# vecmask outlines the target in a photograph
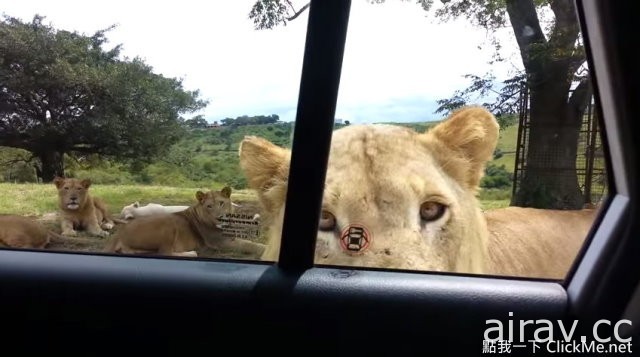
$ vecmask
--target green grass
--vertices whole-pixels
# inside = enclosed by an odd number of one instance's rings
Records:
[[[94,185],[89,189],[93,195],[101,197],[107,203],[112,214],[119,213],[122,207],[136,201],[144,204],[152,202],[167,205],[190,205],[195,203],[195,193],[199,190],[219,189],[221,187],[198,187],[190,188],[159,186],[109,185]],[[57,190],[53,184],[22,184],[0,183],[0,213],[10,213],[22,215],[33,215],[40,216],[57,210]],[[255,195],[250,190],[234,190],[232,194],[232,200],[239,202],[255,201]]]
[[[125,206],[137,200],[143,205],[150,202],[168,205],[190,205],[195,203],[195,191],[210,189],[204,187],[185,188],[181,187],[155,186],[113,185],[93,185],[90,189],[92,194],[103,198],[108,205],[111,213],[116,214]],[[0,215],[9,213],[30,216],[39,216],[57,211],[57,192],[54,184],[22,184],[0,183]],[[509,199],[502,199],[501,195],[492,194],[482,193],[480,201],[483,209],[487,209],[505,207],[509,205]],[[250,190],[235,190],[232,194],[233,202],[253,202],[257,200],[255,193]],[[211,189],[218,189],[221,187],[213,187]]]
[[[493,160],[492,163],[498,166],[504,165],[508,172],[513,173],[515,164],[515,154],[517,142],[518,125],[511,125],[500,132],[500,135],[497,147],[499,149],[503,152],[508,152],[501,157],[501,158]]]
[[[508,207],[510,203],[510,199],[506,199],[504,200],[480,200],[481,207],[483,210],[487,210],[501,208]]]

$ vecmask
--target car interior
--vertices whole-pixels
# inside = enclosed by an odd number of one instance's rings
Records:
[[[0,249],[0,302],[2,306],[3,356],[58,352],[88,355],[124,355],[132,352],[147,355],[184,355],[248,353],[280,353],[338,355],[392,355],[467,356],[483,354],[483,341],[489,320],[498,320],[518,331],[518,321],[564,321],[567,327],[577,320],[575,336],[592,336],[594,323],[605,318],[613,323],[600,326],[600,336],[612,336],[615,322],[626,319],[628,328],[618,330],[621,338],[631,338],[634,354],[640,334],[640,245],[638,219],[638,146],[633,136],[639,132],[637,100],[640,56],[636,48],[637,16],[632,2],[615,1],[575,0],[575,6],[583,35],[607,164],[608,193],[581,249],[566,277],[561,280],[317,264],[314,260],[318,227],[339,91],[351,5],[350,0],[311,0],[309,9],[279,257],[275,262],[215,258],[208,259],[147,256],[120,256],[115,254],[14,249]],[[545,352],[517,347],[513,344],[510,355],[537,355]]]

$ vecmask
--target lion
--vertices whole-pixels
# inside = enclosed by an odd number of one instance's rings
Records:
[[[508,207],[484,212],[490,236],[490,244],[487,274],[502,276],[536,277],[551,279],[563,279],[573,263],[591,229],[599,208],[588,208],[580,210],[558,210],[512,207]]]
[[[61,223],[62,235],[67,236],[77,236],[77,230],[85,230],[92,235],[102,237],[107,237],[109,232],[114,226],[114,222],[110,217],[107,205],[100,198],[92,196],[89,191],[91,184],[91,180],[87,179],[66,178],[56,177],[54,183],[58,191],[58,204],[61,216]]]
[[[149,203],[143,207],[138,201],[136,201],[129,205],[123,207],[120,214],[120,217],[126,220],[131,219],[138,217],[148,216],[156,214],[168,213],[172,213],[186,210],[190,206],[167,206],[155,203]]]
[[[455,111],[444,120],[422,134],[409,128],[386,124],[352,125],[334,131],[328,163],[321,214],[318,227],[315,262],[324,265],[352,266],[481,274],[520,274],[535,276],[558,275],[532,263],[516,269],[513,261],[520,259],[516,253],[500,255],[495,252],[508,249],[506,243],[521,244],[531,247],[548,244],[542,251],[550,253],[543,259],[553,260],[556,253],[553,247],[562,245],[563,233],[584,239],[583,231],[564,229],[561,233],[555,232],[556,241],[550,238],[537,242],[537,236],[528,239],[526,232],[519,232],[512,242],[506,242],[512,236],[503,226],[490,228],[477,198],[480,181],[497,145],[499,126],[494,116],[483,107],[471,106]],[[251,188],[255,190],[261,205],[268,244],[262,259],[270,261],[278,260],[291,152],[260,137],[246,136],[239,146],[240,166]],[[529,231],[536,228],[535,223],[523,228]],[[556,214],[535,211],[546,216]],[[495,225],[497,217],[488,221]],[[584,225],[592,223],[586,218]],[[573,245],[566,250],[572,252]]]
[[[139,217],[128,224],[113,235],[105,247],[104,252],[111,253],[134,254],[150,254],[170,256],[186,256],[193,257],[197,256],[197,250],[209,248],[214,249],[223,249],[230,248],[260,256],[264,250],[264,245],[241,239],[232,239],[223,235],[221,217],[233,211],[230,187],[225,187],[219,191],[196,192],[197,203],[182,211],[170,213],[161,213],[149,216]]]
[[[80,243],[86,243],[83,239],[65,237],[52,231],[48,230],[41,224],[34,219],[18,215],[9,214],[0,215],[0,246],[21,249],[46,249],[51,242],[62,243],[67,243],[71,242]]]

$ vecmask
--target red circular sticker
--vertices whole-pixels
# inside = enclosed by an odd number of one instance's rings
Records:
[[[370,232],[363,225],[357,224],[351,224],[344,229],[341,234],[340,239],[340,244],[343,250],[349,253],[353,254],[362,253],[370,246],[372,239]]]

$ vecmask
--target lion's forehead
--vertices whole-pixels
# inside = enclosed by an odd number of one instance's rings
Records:
[[[76,188],[77,187],[83,187],[82,183],[80,180],[74,179],[67,179],[63,181],[63,185],[62,186],[72,187]]]
[[[344,132],[335,136],[329,161],[325,185],[324,204],[327,209],[333,209],[339,215],[368,217],[374,219],[385,217],[400,221],[402,217],[410,219],[416,215],[422,202],[437,197],[439,203],[449,203],[455,206],[466,198],[465,193],[458,182],[447,174],[426,144],[416,138],[419,134],[404,128],[371,125]]]

